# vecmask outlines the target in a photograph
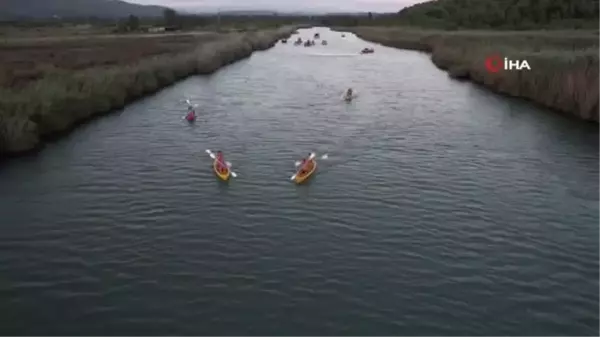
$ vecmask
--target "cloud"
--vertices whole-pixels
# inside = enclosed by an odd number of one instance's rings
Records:
[[[300,1],[294,0],[244,0],[243,2],[239,0],[126,0],[126,1],[143,4],[163,5],[175,8],[188,8],[212,10],[220,8],[225,9],[245,9],[268,10],[291,11],[308,11],[312,10],[337,11],[354,11],[395,12],[406,6],[424,1],[414,0],[304,0]]]

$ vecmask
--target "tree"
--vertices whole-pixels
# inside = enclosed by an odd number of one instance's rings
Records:
[[[428,16],[439,19],[442,19],[445,15],[444,16],[444,11],[442,8],[436,7],[434,7],[430,9],[425,13]]]
[[[373,18],[372,12],[368,12],[368,18],[370,22]]]
[[[466,28],[486,28],[490,27],[512,29],[516,28],[525,29],[555,27],[566,27],[578,25],[582,22],[597,25],[599,15],[598,8],[598,0],[465,0],[435,0],[421,3],[402,9],[396,17],[399,24],[406,23],[424,27],[457,25]]]
[[[129,31],[134,31],[139,29],[140,24],[139,19],[138,17],[133,15],[129,15],[127,22],[127,26]]]
[[[167,26],[177,26],[178,21],[178,17],[177,12],[172,9],[168,8],[163,11],[164,25]]]

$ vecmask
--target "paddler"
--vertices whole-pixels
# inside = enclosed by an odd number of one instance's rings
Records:
[[[195,111],[191,105],[189,105],[188,108],[188,113],[186,117],[186,118],[188,121],[192,121],[195,120],[196,116]]]
[[[312,154],[313,153],[309,153],[309,155],[305,158],[302,159],[301,163],[301,167],[300,174],[304,174],[307,173],[306,169],[305,169],[308,164],[310,161],[309,159]]]
[[[216,157],[218,165],[219,170],[221,173],[225,173],[226,172],[226,168],[225,164],[224,157],[221,151],[217,151],[217,155]]]
[[[345,96],[345,99],[348,100],[352,99],[353,95],[353,90],[352,88],[348,88]]]

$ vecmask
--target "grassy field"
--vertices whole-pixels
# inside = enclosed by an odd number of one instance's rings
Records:
[[[3,61],[0,65],[0,88],[11,88],[20,89],[32,82],[61,71],[77,71],[95,67],[127,66],[149,57],[175,55],[191,51],[198,46],[208,42],[215,41],[222,37],[215,33],[204,33],[202,34],[178,34],[170,36],[152,35],[131,36],[127,35],[105,35],[85,37],[55,38],[38,38],[15,39],[0,41],[0,57]]]
[[[599,96],[599,42],[598,31],[569,30],[561,31],[449,31],[402,28],[344,27],[336,30],[353,32],[363,39],[392,47],[430,52],[432,60],[438,67],[445,70],[454,78],[469,79],[499,92],[518,97],[526,98],[550,108],[574,115],[585,120],[598,122]],[[485,59],[492,54],[498,54],[513,60],[527,60],[531,67],[531,71],[502,71],[498,73],[490,73],[485,67]]]
[[[93,36],[103,34],[110,34],[115,27],[111,25],[104,26],[81,24],[58,25],[52,26],[47,25],[43,26],[18,26],[14,25],[0,24],[0,40],[4,38],[41,38],[48,37],[52,38],[86,36]]]
[[[119,36],[102,35],[81,37],[57,38],[41,36],[0,39],[0,103],[0,159],[8,155],[28,151],[39,147],[45,138],[63,133],[91,117],[121,108],[128,102],[158,90],[190,75],[211,73],[223,66],[250,55],[253,51],[269,48],[281,38],[291,34],[296,27],[285,27],[276,29],[242,33],[222,33],[198,32],[165,35]]]

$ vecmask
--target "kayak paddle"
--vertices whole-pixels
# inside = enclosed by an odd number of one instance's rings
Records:
[[[328,159],[328,154],[324,154],[319,158],[322,159]],[[296,167],[300,165],[301,163],[301,161],[296,161],[294,164]],[[311,153],[311,154],[314,159],[315,154],[313,153]]]
[[[198,104],[192,104],[190,100],[188,99],[185,100],[185,101],[189,107],[193,107],[196,108],[200,105]]]

